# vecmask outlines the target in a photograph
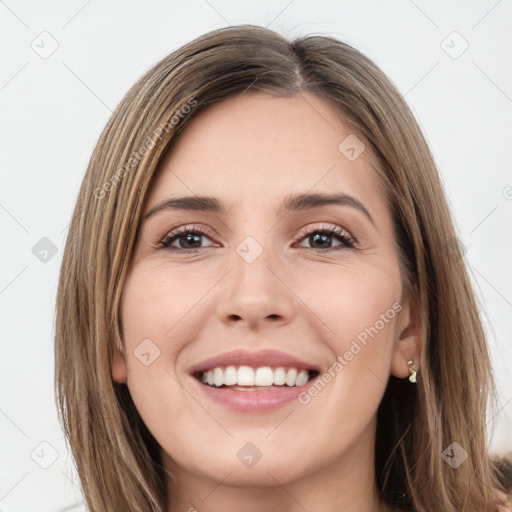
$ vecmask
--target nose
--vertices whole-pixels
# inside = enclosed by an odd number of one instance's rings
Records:
[[[271,258],[268,251],[264,251],[255,261],[248,262],[236,253],[232,259],[232,269],[220,285],[217,313],[222,322],[231,326],[238,324],[249,329],[256,330],[269,326],[285,325],[293,320],[295,311],[293,286],[283,267],[276,260]]]

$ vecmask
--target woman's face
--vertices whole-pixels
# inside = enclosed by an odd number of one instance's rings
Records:
[[[418,360],[411,304],[402,294],[402,282],[391,214],[378,183],[370,148],[320,98],[308,93],[283,99],[262,94],[245,94],[213,106],[192,120],[171,152],[165,158],[148,198],[130,270],[124,286],[121,309],[125,355],[116,354],[113,366],[113,379],[126,383],[142,419],[161,446],[166,466],[182,479],[197,477],[218,481],[228,477],[230,484],[258,486],[284,484],[332,467],[349,469],[372,460],[376,413],[390,374],[404,379],[408,374],[408,359]],[[332,201],[318,201],[327,194]]]

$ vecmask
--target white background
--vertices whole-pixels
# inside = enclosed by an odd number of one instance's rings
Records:
[[[269,27],[291,38],[314,32],[330,35],[350,43],[374,60],[396,83],[416,115],[437,160],[482,305],[500,391],[500,406],[491,450],[502,453],[512,450],[512,379],[508,370],[512,365],[512,242],[511,235],[512,207],[512,59],[512,2],[508,0],[457,1],[393,0],[388,2],[352,0],[332,1],[280,0],[274,1],[192,0],[188,2],[78,0],[37,2],[33,1],[0,0],[0,144],[0,221],[2,241],[0,273],[1,352],[0,371],[0,512],[42,512],[59,510],[80,500],[79,485],[57,420],[53,386],[53,318],[59,266],[68,225],[83,174],[96,141],[116,104],[140,75],[173,50],[200,34],[229,24],[250,23]],[[31,250],[43,236],[51,240],[58,252],[46,262],[40,261]],[[51,49],[53,44],[59,46],[53,54],[43,59],[40,54]],[[39,466],[52,462],[53,449],[57,458],[46,470]]]

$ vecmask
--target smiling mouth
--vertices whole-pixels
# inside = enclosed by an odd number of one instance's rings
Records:
[[[201,383],[212,388],[231,389],[241,391],[251,391],[275,389],[286,389],[286,388],[303,386],[320,374],[317,370],[308,370],[282,366],[276,367],[264,366],[255,368],[243,365],[239,366],[230,365],[225,367],[221,366],[215,367],[204,371],[196,372],[194,375]]]

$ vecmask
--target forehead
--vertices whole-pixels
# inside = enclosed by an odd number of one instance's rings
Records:
[[[158,174],[148,198],[146,212],[156,203],[171,196],[209,195],[217,197],[230,208],[251,208],[278,201],[290,193],[319,192],[341,192],[372,201],[383,200],[377,176],[375,159],[366,142],[348,123],[344,122],[329,104],[313,94],[304,92],[296,96],[281,98],[259,93],[242,94],[214,105],[193,118],[171,150],[160,163]]]

